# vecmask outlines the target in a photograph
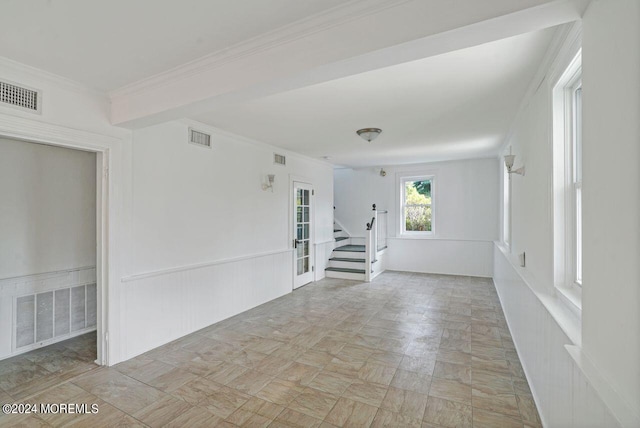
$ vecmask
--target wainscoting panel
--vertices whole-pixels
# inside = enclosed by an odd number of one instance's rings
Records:
[[[432,239],[388,238],[388,257],[386,261],[386,269],[400,271],[460,275],[483,277],[491,277],[493,266],[493,242],[485,241],[476,241]]]
[[[494,281],[508,325],[533,394],[544,426],[549,427],[621,427],[594,388],[564,346],[574,344],[536,294],[519,273],[497,244],[494,248]]]
[[[0,280],[0,344],[0,359],[6,358],[92,331],[96,329],[97,298],[95,266],[4,279]]]
[[[123,344],[120,360],[126,360],[183,336],[279,297],[292,291],[292,250],[286,250],[184,267],[123,278],[123,329],[121,333]]]
[[[332,240],[324,242],[315,244],[315,250],[314,254],[315,258],[315,273],[314,280],[318,281],[325,278],[325,269],[327,268],[329,259],[331,256],[333,250],[337,245],[336,240]]]

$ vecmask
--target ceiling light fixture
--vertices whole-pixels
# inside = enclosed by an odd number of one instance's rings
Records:
[[[382,131],[381,129],[377,128],[364,128],[357,131],[357,134],[362,138],[369,142],[373,141],[373,140],[379,136]]]

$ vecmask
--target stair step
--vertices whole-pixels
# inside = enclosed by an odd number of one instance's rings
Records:
[[[365,252],[365,246],[363,245],[345,245],[336,248],[332,251],[338,251],[357,252]]]
[[[348,237],[336,237],[335,240],[336,241],[338,242],[344,240],[348,239]]]
[[[334,231],[333,229],[334,233],[343,231],[340,229],[334,229]]]
[[[335,261],[347,262],[360,263],[364,263],[366,259],[354,258],[337,257],[333,257],[328,260]]]
[[[329,267],[324,270],[327,271],[342,272],[349,273],[364,274],[366,270],[362,269],[340,268],[334,267]]]

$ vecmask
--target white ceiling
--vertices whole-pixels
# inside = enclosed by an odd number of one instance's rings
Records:
[[[423,162],[495,155],[513,119],[518,107],[553,36],[554,27],[444,54],[364,73],[241,103],[225,106],[205,114],[197,115],[194,119],[229,131],[313,157],[329,156],[332,164],[355,167]],[[383,130],[381,136],[370,144],[356,135],[356,129],[375,126]]]
[[[111,123],[134,128],[185,117],[313,157],[329,156],[333,164],[353,167],[493,156],[504,137],[557,25],[579,18],[588,0],[414,0],[0,0],[0,56],[75,80],[107,93],[111,101]],[[354,132],[361,127],[381,127],[384,133],[372,143],[363,142]]]
[[[109,91],[158,73],[219,50],[227,48],[277,28],[344,3],[340,0],[176,0],[1,0],[0,5],[2,20],[0,27],[0,55],[22,63],[66,77],[97,89]]]

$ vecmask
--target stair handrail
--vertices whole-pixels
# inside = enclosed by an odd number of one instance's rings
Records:
[[[372,261],[375,256],[375,248],[373,239],[374,237],[375,230],[374,226],[375,222],[375,216],[373,216],[371,222],[366,224],[365,243],[365,267],[364,265],[365,282],[371,282],[371,275]]]
[[[377,251],[381,249],[381,247],[386,247],[386,238],[387,218],[388,210],[381,210],[377,209],[377,204],[372,204],[376,226],[373,239],[374,247]],[[384,245],[380,245],[382,240],[384,241]],[[379,220],[382,218],[384,221]]]

